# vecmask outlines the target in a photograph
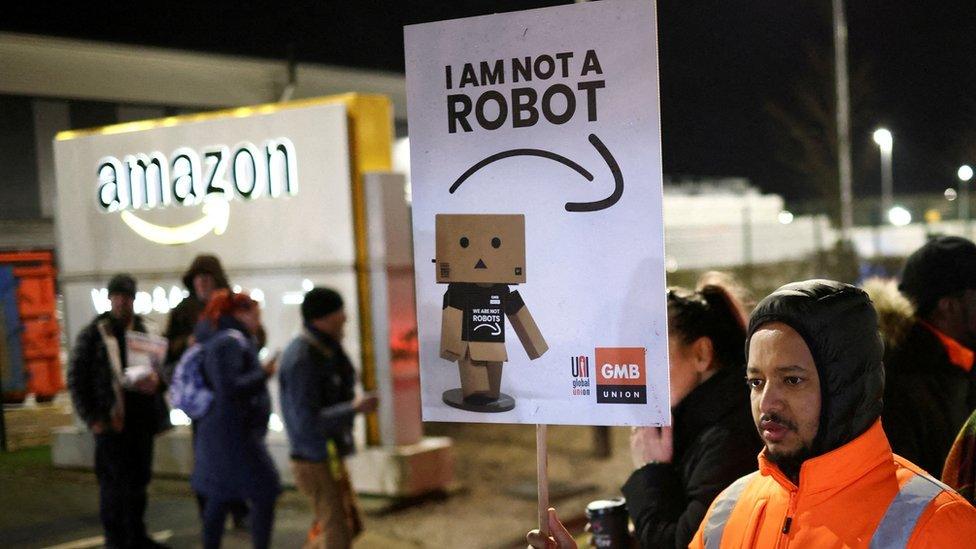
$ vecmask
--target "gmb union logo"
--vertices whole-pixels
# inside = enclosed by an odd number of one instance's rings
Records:
[[[642,404],[647,404],[647,384],[645,360],[647,349],[640,347],[630,348],[595,348],[595,354],[597,403]]]

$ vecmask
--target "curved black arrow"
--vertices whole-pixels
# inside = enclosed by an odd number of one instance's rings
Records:
[[[515,156],[536,156],[550,159],[563,164],[575,170],[588,180],[591,181],[595,178],[590,172],[578,164],[567,158],[556,153],[544,150],[524,148],[505,151],[494,154],[480,161],[464,172],[450,187],[449,191],[452,195],[463,182],[480,169],[496,161]]]
[[[606,198],[592,202],[568,202],[564,205],[566,210],[572,212],[592,212],[609,208],[619,201],[623,193],[624,185],[622,173],[615,159],[600,139],[594,134],[590,134],[588,138],[590,142],[603,158],[607,164],[613,176],[615,185],[614,191]],[[449,191],[452,195],[465,180],[482,168],[498,160],[515,156],[536,156],[550,159],[559,162],[576,171],[589,181],[593,181],[594,177],[590,172],[572,160],[553,152],[539,149],[513,149],[494,154],[477,163],[467,170],[451,185]]]
[[[624,188],[624,183],[623,176],[618,164],[615,159],[600,139],[594,134],[590,134],[588,138],[590,142],[601,155],[606,162],[613,176],[615,187],[613,192],[607,197],[599,201],[581,203],[567,202],[565,206],[566,210],[572,212],[591,212],[609,208],[615,204],[622,196]]]

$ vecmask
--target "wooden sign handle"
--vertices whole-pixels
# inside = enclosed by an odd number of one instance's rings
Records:
[[[539,530],[542,535],[547,537],[550,535],[548,521],[549,495],[548,474],[547,449],[547,425],[543,424],[537,424],[536,436],[537,448],[537,469]]]

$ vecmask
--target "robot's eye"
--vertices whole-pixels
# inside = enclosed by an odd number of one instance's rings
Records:
[[[491,243],[492,247],[497,249],[501,246],[501,242],[500,238],[496,237],[492,238]]]
[[[461,238],[459,242],[461,247],[466,249],[469,245],[469,239],[466,237],[461,237]]]

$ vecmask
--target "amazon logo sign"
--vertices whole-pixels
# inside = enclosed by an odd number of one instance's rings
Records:
[[[177,148],[168,157],[160,152],[131,154],[121,157],[107,156],[98,160],[96,169],[97,179],[96,203],[99,210],[106,213],[120,212],[125,223],[144,238],[163,244],[179,244],[194,241],[211,232],[222,235],[229,220],[229,200],[236,199],[248,201],[263,197],[273,198],[296,194],[299,188],[297,158],[294,145],[288,138],[267,139],[260,147],[250,142],[242,142],[231,148],[225,145],[210,146],[198,151],[188,147]],[[204,218],[176,227],[155,225],[138,217],[135,212],[177,206],[194,206],[203,204]]]

